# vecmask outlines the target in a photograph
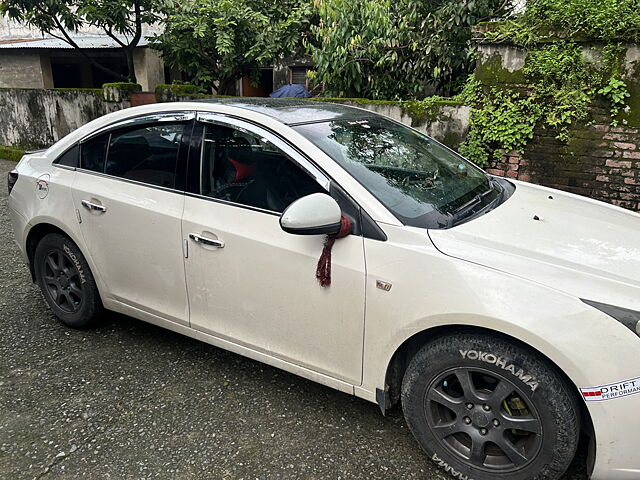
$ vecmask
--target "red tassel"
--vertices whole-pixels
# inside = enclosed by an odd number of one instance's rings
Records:
[[[342,238],[350,234],[352,226],[350,220],[345,216],[341,216],[341,226],[339,231],[337,234],[327,235],[322,253],[318,262],[316,273],[316,277],[319,281],[320,285],[324,287],[331,285],[331,251],[336,239]]]

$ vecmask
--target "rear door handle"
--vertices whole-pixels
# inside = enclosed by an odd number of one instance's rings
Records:
[[[224,248],[225,244],[221,241],[212,239],[199,235],[195,233],[190,233],[188,237],[197,243],[202,243],[200,244],[212,246],[219,248]]]
[[[102,212],[106,212],[106,210],[107,210],[105,206],[99,204],[93,203],[87,200],[81,200],[81,204],[86,208],[90,210]]]

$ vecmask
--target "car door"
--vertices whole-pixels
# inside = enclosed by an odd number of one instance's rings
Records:
[[[187,116],[171,114],[137,119],[87,139],[81,143],[80,167],[77,173],[73,190],[74,202],[79,215],[81,231],[91,256],[107,288],[105,304],[114,302],[138,309],[171,321],[188,325],[188,305],[184,272],[181,218],[184,205],[185,160],[191,123]]]
[[[365,263],[362,237],[354,234],[336,241],[332,254],[332,285],[327,288],[321,287],[315,277],[316,266],[323,248],[325,236],[314,235],[304,236],[285,233],[279,225],[279,214],[297,198],[316,192],[327,192],[329,183],[325,176],[295,150],[271,133],[246,122],[204,113],[199,129],[203,140],[191,148],[188,169],[199,173],[199,178],[188,187],[183,218],[183,232],[190,245],[185,267],[190,304],[190,320],[193,328],[271,356],[353,384],[360,384],[361,378],[364,311]]]

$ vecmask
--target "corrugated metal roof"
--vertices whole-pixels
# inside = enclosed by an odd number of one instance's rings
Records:
[[[0,42],[0,49],[64,49],[71,50],[75,48],[63,41],[55,38],[44,38],[40,39],[22,39],[8,40]],[[121,48],[121,46],[113,39],[106,35],[84,35],[72,37],[73,41],[81,48],[86,49],[106,49]],[[138,44],[140,48],[148,45],[147,39],[143,37]],[[121,39],[125,42],[127,40]]]

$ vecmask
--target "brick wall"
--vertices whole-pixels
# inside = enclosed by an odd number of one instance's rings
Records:
[[[556,140],[552,132],[537,132],[523,155],[513,152],[504,152],[501,159],[492,162],[487,171],[493,174],[535,183],[590,197],[633,210],[640,211],[640,128],[624,126],[613,127],[608,124],[595,124],[578,128],[570,130],[570,139],[567,143]]]
[[[557,131],[536,131],[522,155],[512,152],[505,152],[500,159],[491,163],[487,169],[490,173],[535,183],[590,197],[640,212],[640,44],[625,44],[621,67],[630,95],[626,100],[628,105],[618,117],[619,126],[611,126],[610,106],[601,99],[596,101],[589,109],[587,123],[572,126],[568,132],[568,140],[564,143],[556,139]],[[483,38],[479,29],[479,47],[476,80],[488,87],[519,89],[527,86],[522,70],[526,64],[528,53],[526,49],[504,43],[497,44]],[[602,48],[601,44],[589,42],[578,42],[583,49],[585,57],[592,56]]]

